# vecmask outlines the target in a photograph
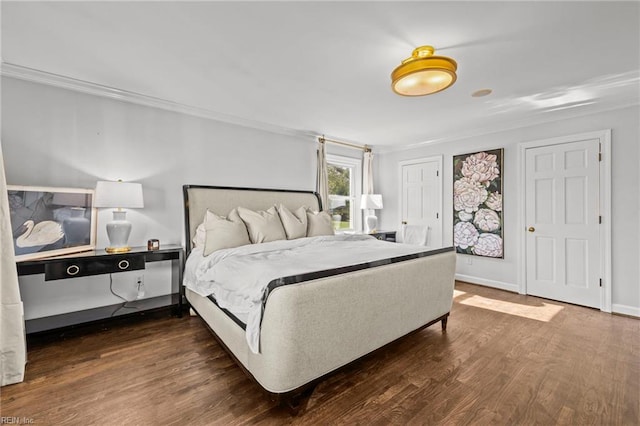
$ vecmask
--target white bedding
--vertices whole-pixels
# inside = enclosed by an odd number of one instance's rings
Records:
[[[193,249],[186,263],[184,281],[186,287],[204,297],[213,296],[220,307],[228,310],[246,324],[246,337],[248,345],[252,352],[258,353],[263,294],[269,283],[275,279],[305,273],[325,270],[422,252],[424,247],[384,242],[367,235],[346,235],[310,237],[290,240],[283,240],[219,250],[205,257],[199,248]]]

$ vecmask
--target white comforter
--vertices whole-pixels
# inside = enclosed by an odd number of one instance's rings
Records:
[[[246,336],[249,347],[256,354],[259,350],[259,334],[262,311],[262,297],[270,281],[278,278],[305,273],[324,270],[416,253],[424,251],[424,247],[384,242],[367,235],[343,235],[312,237],[291,240],[283,240],[266,243],[248,245],[230,249],[219,250],[204,258],[202,250],[197,248],[192,251],[186,263],[184,282],[186,287],[204,297],[213,295],[220,307],[228,310],[246,324]]]

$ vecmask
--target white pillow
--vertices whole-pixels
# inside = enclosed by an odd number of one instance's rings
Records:
[[[251,244],[246,227],[244,223],[239,216],[237,210],[233,209],[229,214],[227,218],[216,215],[210,212],[205,225],[205,242],[203,248],[203,255],[206,256],[217,250]]]
[[[333,226],[332,219],[330,215],[326,211],[318,212],[307,210],[307,218],[308,222],[307,235],[309,237],[315,236],[330,235],[334,235],[335,233]]]
[[[196,229],[195,234],[192,241],[194,247],[204,247],[205,243],[206,235],[206,224],[210,219],[214,220],[219,219],[219,216],[207,210],[204,217],[203,222],[198,225]]]
[[[279,216],[276,210],[275,205],[266,211],[260,211],[256,212],[242,207],[237,208],[240,217],[247,227],[249,234],[252,243],[260,243],[286,239],[286,234]]]
[[[202,255],[207,256],[217,250],[251,244],[245,224],[240,218],[236,210],[232,210],[227,218],[216,216],[216,219],[209,218],[206,224],[206,237]]]
[[[307,233],[307,220],[306,207],[303,206],[292,212],[284,205],[280,204],[277,208],[278,213],[286,234],[288,240],[306,237]]]

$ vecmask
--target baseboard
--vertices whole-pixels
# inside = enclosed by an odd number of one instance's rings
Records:
[[[467,275],[459,274],[455,274],[455,279],[461,281],[490,287],[508,291],[518,293],[519,289],[518,285],[504,282],[486,279]]]
[[[615,313],[638,317],[640,318],[640,308],[626,305],[616,304],[612,304],[612,312]]]

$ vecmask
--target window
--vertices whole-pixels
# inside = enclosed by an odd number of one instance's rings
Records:
[[[361,184],[362,180],[361,165],[361,159],[331,155],[327,155],[327,165],[329,189],[329,212],[332,216],[335,229],[338,231],[357,231],[361,230],[361,213],[359,209],[359,200],[361,193]]]

